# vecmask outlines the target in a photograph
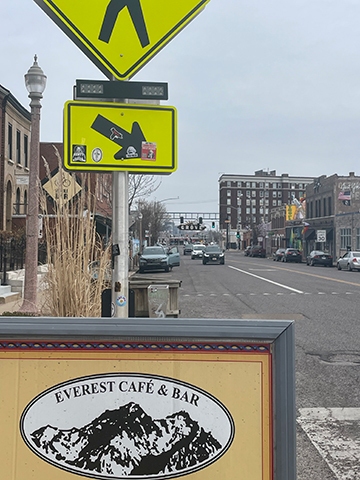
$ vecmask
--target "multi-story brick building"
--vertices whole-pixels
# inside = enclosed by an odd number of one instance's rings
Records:
[[[220,229],[226,229],[228,225],[233,230],[270,222],[271,220],[270,211],[285,204],[291,204],[293,198],[302,198],[305,194],[306,186],[313,182],[314,177],[296,176],[290,176],[286,172],[281,175],[276,175],[276,170],[270,171],[259,170],[253,175],[222,174],[219,180],[219,197]]]
[[[308,254],[311,250],[318,249],[329,251],[334,258],[338,258],[344,254],[348,249],[355,250],[360,250],[360,176],[355,176],[355,172],[350,172],[348,176],[339,176],[335,174],[329,177],[323,175],[307,186],[306,193],[306,218],[307,228],[305,234],[305,239],[306,251]]]
[[[24,108],[12,94],[9,90],[0,85],[0,199],[0,231],[11,231],[15,225],[24,225],[27,211],[28,197],[29,157],[30,147],[30,137],[31,115],[29,111]]]

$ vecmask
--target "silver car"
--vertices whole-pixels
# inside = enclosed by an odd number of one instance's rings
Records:
[[[355,251],[351,251],[346,253],[341,257],[339,258],[337,262],[337,266],[338,270],[345,269],[349,271],[358,270],[359,272],[360,268],[360,252]]]
[[[177,247],[172,247],[168,250],[165,250],[163,246],[155,245],[157,246],[150,246],[144,248],[141,256],[139,262],[139,269],[140,273],[144,273],[147,270],[157,270],[162,269],[168,272],[175,266],[180,265],[180,256],[178,252]]]

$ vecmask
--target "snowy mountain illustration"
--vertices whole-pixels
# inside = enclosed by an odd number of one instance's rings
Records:
[[[49,425],[41,427],[31,434],[31,439],[40,453],[58,464],[68,465],[87,472],[94,472],[110,477],[141,476],[169,474],[193,467],[207,461],[216,455],[222,446],[210,433],[206,431],[183,410],[167,416],[163,419],[153,419],[137,403],[131,402],[114,410],[107,410],[88,424],[80,428],[72,428],[68,430],[63,430]]]

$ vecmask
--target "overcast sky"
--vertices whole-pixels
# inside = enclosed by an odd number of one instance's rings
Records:
[[[157,200],[180,197],[166,202],[168,211],[187,212],[218,212],[218,178],[223,173],[252,174],[259,169],[276,170],[278,174],[313,176],[337,174],[346,175],[352,170],[359,174],[360,130],[360,1],[351,0],[211,0],[202,13],[175,38],[132,79],[139,81],[163,81],[169,83],[169,99],[165,104],[176,106],[178,113],[178,170],[169,176],[161,176],[162,183],[155,195]],[[38,54],[38,61],[48,78],[42,105],[41,141],[62,142],[62,119],[64,102],[72,99],[72,89],[76,79],[106,79],[103,75],[79,49],[32,0],[3,0],[1,10],[1,48],[0,81],[27,109],[29,102],[23,76],[32,64],[34,54]],[[83,1],[84,8],[90,7],[91,1]]]

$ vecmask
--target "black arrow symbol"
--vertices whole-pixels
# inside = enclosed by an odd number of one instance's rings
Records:
[[[146,141],[143,133],[138,123],[133,121],[131,132],[131,134],[125,130],[101,115],[97,115],[97,116],[91,127],[93,129],[110,140],[122,147],[113,157],[117,160],[122,160],[132,158],[141,158],[142,142]]]
[[[105,13],[99,37],[100,40],[109,43],[118,15],[126,7],[127,7],[140,42],[143,48],[150,44],[140,0],[110,0]]]

